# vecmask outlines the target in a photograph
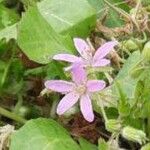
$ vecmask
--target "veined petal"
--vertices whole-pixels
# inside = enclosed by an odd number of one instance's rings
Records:
[[[58,54],[54,56],[53,59],[56,60],[64,61],[73,63],[79,61],[80,59],[80,58],[74,55],[68,54]]]
[[[76,92],[72,92],[70,93],[69,93],[63,97],[61,101],[59,103],[57,107],[57,113],[58,115],[62,115],[64,113],[76,103],[77,103],[77,102],[79,98],[79,94],[75,93]]]
[[[45,82],[45,87],[48,89],[58,92],[64,93],[65,92],[69,92],[73,90],[74,86],[75,85],[71,82],[60,80],[49,80]]]
[[[104,44],[99,48],[97,50],[93,58],[95,61],[99,59],[104,58],[114,47],[115,46],[119,43],[116,41],[109,41],[111,42],[107,42]]]
[[[96,60],[95,62],[93,62],[92,66],[94,67],[98,67],[105,66],[109,64],[110,64],[110,60],[106,59],[100,59]]]
[[[84,94],[86,95],[82,95],[80,101],[80,108],[82,113],[84,117],[87,121],[92,122],[94,119],[94,115],[92,107],[91,99],[90,99],[88,94]]]
[[[74,44],[77,50],[83,58],[88,59],[88,57],[90,49],[89,45],[82,39],[78,38],[74,38],[73,41],[74,39]]]
[[[105,88],[106,84],[105,81],[101,80],[91,80],[87,81],[87,88],[89,92],[96,92],[101,90]]]
[[[72,66],[71,73],[72,71],[72,80],[77,84],[82,84],[86,82],[87,81],[87,77],[85,69],[82,67],[84,67],[83,64],[77,63],[76,65],[75,62]]]

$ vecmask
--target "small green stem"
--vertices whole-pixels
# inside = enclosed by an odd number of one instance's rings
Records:
[[[97,93],[97,98],[100,103],[100,106],[103,117],[105,122],[108,121],[108,120],[104,107],[102,100],[100,99],[98,94]]]
[[[23,99],[21,94],[18,94],[18,100],[17,104],[16,104],[13,112],[16,114],[20,111],[19,110],[23,103]]]
[[[58,100],[53,100],[53,101],[50,113],[50,117],[54,119],[56,116],[56,109],[58,102]]]
[[[96,96],[98,100],[100,103],[101,112],[105,122],[108,121],[108,120],[104,107],[103,103],[98,94],[96,94]],[[97,77],[95,73],[91,75],[94,77],[92,78],[97,79]]]
[[[12,55],[4,71],[1,81],[1,85],[0,85],[2,88],[4,84],[8,75],[9,70],[15,54],[15,45],[12,50]]]
[[[0,114],[10,119],[14,120],[23,124],[27,121],[23,118],[14,113],[11,112],[1,107],[0,108]]]

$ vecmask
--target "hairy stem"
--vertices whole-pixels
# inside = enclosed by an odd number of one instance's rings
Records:
[[[11,112],[1,107],[0,108],[0,115],[2,115],[10,119],[14,120],[23,124],[27,121],[23,118],[14,113]]]

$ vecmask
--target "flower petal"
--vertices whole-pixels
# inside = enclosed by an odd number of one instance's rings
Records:
[[[94,119],[94,115],[92,107],[91,99],[90,99],[88,94],[84,95],[82,95],[80,101],[80,108],[82,113],[84,117],[87,121],[92,122]]]
[[[78,38],[74,38],[73,41],[74,39],[74,44],[77,50],[83,58],[88,59],[88,56],[90,48],[88,44],[82,39]]]
[[[73,63],[80,60],[80,58],[74,55],[68,54],[58,54],[54,56],[53,59],[56,60],[64,61]]]
[[[83,68],[83,64],[77,63],[78,64],[74,63],[72,66],[71,73],[72,71],[72,80],[77,84],[82,84],[86,82],[87,81],[87,77],[85,69]]]
[[[74,92],[70,92],[72,93],[69,93],[63,97],[61,101],[59,103],[57,107],[57,113],[58,115],[62,115],[64,113],[70,108],[78,101],[79,97],[80,96],[76,93]]]
[[[114,47],[115,46],[119,43],[116,41],[109,41],[111,42],[107,42],[104,44],[99,48],[97,50],[93,58],[95,61],[99,59],[104,58]]]
[[[73,90],[74,86],[75,85],[71,82],[69,82],[61,80],[49,80],[45,82],[45,87],[48,89],[58,92],[63,92],[61,93],[65,92],[69,92]]]
[[[91,80],[87,81],[87,88],[89,92],[96,92],[101,90],[105,88],[106,84],[105,81],[101,80]]]
[[[91,65],[94,67],[98,67],[105,66],[109,64],[110,64],[110,60],[106,59],[100,59],[96,61]]]

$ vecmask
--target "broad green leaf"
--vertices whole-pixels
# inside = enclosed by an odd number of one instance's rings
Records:
[[[67,131],[55,121],[51,119],[38,118],[40,119],[31,120],[26,123],[22,128],[17,131],[12,135],[11,140],[10,150],[80,150],[80,149],[77,143],[74,141],[73,140]]]
[[[15,24],[11,26],[9,26],[5,28],[0,31],[0,41],[2,39],[6,39],[6,41],[9,41],[11,39],[17,39],[17,25]]]
[[[74,48],[73,45],[72,40],[69,38],[58,35],[53,29],[40,14],[37,8],[36,7],[32,7],[28,9],[28,10],[24,15],[18,27],[18,40],[17,38],[18,44],[22,50],[29,58],[30,59],[39,63],[45,64],[50,62],[50,60],[55,54],[62,53],[72,53]]]
[[[138,81],[137,79],[133,79],[131,76],[131,72],[132,70],[141,59],[141,56],[139,51],[135,51],[137,52],[132,53],[130,57],[128,58],[123,66],[123,67],[118,74],[115,80],[115,81],[119,83],[120,87],[124,93],[127,97],[128,98],[134,98],[135,91],[137,82]],[[118,95],[118,92],[117,87],[114,82],[114,85],[112,86],[113,90],[113,94]]]
[[[97,146],[93,144],[82,138],[80,138],[79,141],[81,149],[82,150],[98,150]]]
[[[53,28],[56,32],[63,34],[68,34],[68,33],[73,37],[75,36],[86,37],[95,26],[96,22],[96,11],[91,7],[87,1],[87,0],[44,0],[42,2],[38,4],[38,8],[40,12],[42,15]]]

